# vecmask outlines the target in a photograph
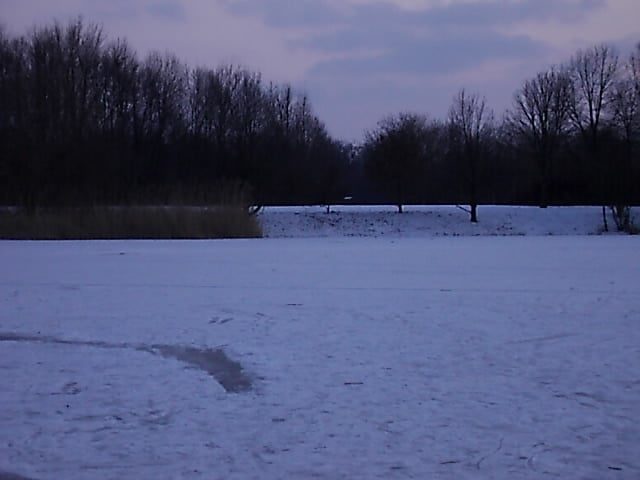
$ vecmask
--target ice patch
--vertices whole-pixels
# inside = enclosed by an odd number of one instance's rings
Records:
[[[191,365],[206,372],[217,380],[227,392],[236,393],[246,391],[251,388],[251,380],[244,372],[241,364],[230,359],[222,349],[202,349],[191,347],[160,345],[152,347],[152,351],[159,352],[164,358],[172,358]]]
[[[244,372],[240,363],[230,359],[222,349],[202,349],[193,347],[170,345],[144,345],[121,343],[112,343],[97,341],[69,340],[45,336],[25,335],[10,333],[0,333],[0,342],[26,342],[91,347],[109,349],[131,349],[149,353],[167,358],[172,358],[195,367],[204,371],[216,379],[227,392],[236,393],[246,391],[251,388],[251,380]],[[64,387],[72,393],[78,389],[73,382]]]

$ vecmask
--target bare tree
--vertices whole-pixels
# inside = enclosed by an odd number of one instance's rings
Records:
[[[204,151],[200,152],[204,169],[212,176],[233,177],[234,161],[238,156],[235,140],[237,136],[238,126],[237,116],[240,108],[240,90],[244,76],[251,74],[233,66],[225,66],[214,70],[196,69],[191,76],[191,85],[189,97],[190,127],[195,142],[203,147]]]
[[[572,82],[572,101],[570,105],[571,118],[575,127],[583,136],[595,153],[599,147],[600,135],[606,119],[603,118],[607,111],[607,104],[610,98],[609,93],[616,79],[619,65],[619,57],[612,47],[601,45],[585,51],[579,51],[572,59],[569,66],[569,72]]]
[[[630,70],[631,77],[633,82],[637,97],[640,97],[640,43],[638,43],[634,52],[631,54],[629,62]]]
[[[568,131],[570,111],[570,98],[571,85],[570,80],[566,72],[553,68],[546,72],[540,73],[534,78],[526,81],[522,88],[516,92],[514,99],[514,106],[507,116],[509,126],[520,139],[524,141],[530,150],[536,162],[539,173],[539,207],[544,207],[548,206],[550,185],[553,169],[553,164],[559,148]]]
[[[168,142],[171,136],[177,133],[184,127],[186,98],[184,98],[188,77],[188,70],[175,56],[169,55],[163,56],[157,53],[151,53],[143,64],[140,75],[142,103],[142,125],[145,132],[159,144]]]
[[[139,100],[136,94],[136,87],[138,71],[138,60],[126,42],[121,39],[108,45],[102,57],[101,65],[102,79],[102,89],[100,97],[100,106],[103,117],[101,122],[104,133],[119,141],[124,143],[131,132],[133,125],[134,104]]]
[[[580,134],[587,154],[596,166],[602,168],[601,161],[601,140],[603,128],[606,120],[604,116],[607,111],[607,104],[610,97],[610,91],[615,81],[618,70],[619,57],[613,49],[606,45],[600,45],[587,50],[578,52],[570,62],[569,69],[572,81],[572,99],[570,112],[573,125]],[[608,230],[605,206],[602,208],[604,230]]]
[[[28,45],[24,38],[14,39],[8,37],[0,25],[0,129],[8,128],[13,129],[23,128],[27,119],[28,97],[28,84],[27,80],[29,68],[27,59]]]
[[[449,120],[451,151],[466,164],[466,178],[468,190],[468,198],[470,209],[470,219],[473,224],[478,222],[477,214],[480,164],[486,153],[489,137],[493,129],[493,113],[486,107],[486,99],[478,94],[469,94],[462,88],[454,98],[449,113]]]
[[[363,154],[365,161],[365,167],[370,177],[385,189],[392,196],[399,213],[403,213],[403,205],[415,194],[416,190],[422,187],[422,179],[426,165],[425,132],[427,128],[427,122],[425,117],[418,115],[405,113],[394,117],[389,117],[380,122],[377,129],[367,134]]]
[[[11,197],[22,196],[21,201],[25,202],[30,194],[26,193],[31,189],[30,162],[17,160],[33,145],[28,133],[28,85],[26,81],[28,68],[27,63],[27,45],[25,39],[12,39],[5,34],[4,30],[0,25],[0,192],[0,201],[8,202]]]
[[[615,184],[615,202],[610,208],[613,214],[618,231],[631,231],[631,193],[634,187],[633,168],[633,158],[637,144],[640,140],[640,93],[638,59],[635,53],[629,57],[627,62],[623,63],[619,76],[611,88],[608,106],[611,119],[611,123],[624,146],[620,160],[615,166],[614,178]]]
[[[238,98],[241,83],[245,72],[232,66],[218,68],[210,77],[207,86],[206,110],[207,114],[207,131],[214,141],[218,156],[222,159],[230,155],[232,139],[234,132],[234,122],[239,107]]]

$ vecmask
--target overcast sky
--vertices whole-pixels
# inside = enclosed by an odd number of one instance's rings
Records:
[[[46,24],[56,19],[64,22],[80,15],[87,21],[101,23],[109,38],[126,37],[141,55],[152,50],[171,51],[192,66],[215,66],[225,63],[239,64],[261,72],[267,81],[288,82],[309,95],[316,111],[333,134],[346,140],[357,140],[383,116],[401,111],[413,111],[443,118],[455,92],[462,87],[484,94],[499,116],[510,103],[513,93],[523,80],[549,65],[567,60],[577,49],[603,42],[611,43],[625,53],[640,40],[640,0],[0,0],[0,20],[11,33],[23,33],[33,26]]]

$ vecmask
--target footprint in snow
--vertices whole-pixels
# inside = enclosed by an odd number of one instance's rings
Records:
[[[81,390],[77,382],[70,382],[66,384],[65,384],[62,390],[63,393],[69,395],[75,395],[80,394]]]
[[[213,317],[209,322],[209,324],[218,324],[220,325],[225,324],[232,321],[234,319],[231,317],[229,317],[222,319],[219,317]]]

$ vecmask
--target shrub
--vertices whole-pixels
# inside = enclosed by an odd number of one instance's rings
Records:
[[[109,207],[38,209],[34,211],[19,209],[5,209],[0,212],[0,239],[28,240],[115,239],[206,239],[229,238],[256,238],[262,235],[260,226],[255,216],[250,215],[246,208],[234,206],[199,207],[183,206],[137,206],[133,207]]]

